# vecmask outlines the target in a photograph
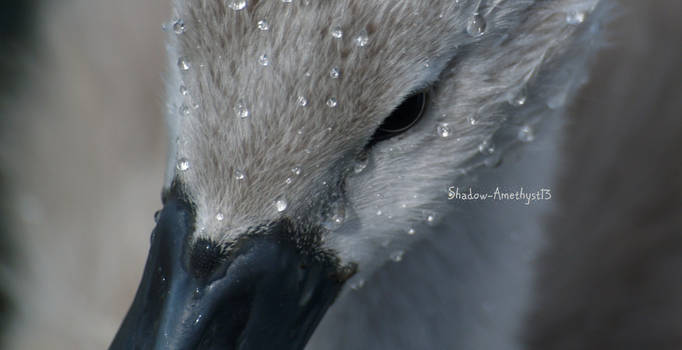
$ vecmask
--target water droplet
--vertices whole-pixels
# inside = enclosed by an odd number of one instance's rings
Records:
[[[291,169],[291,172],[295,174],[297,176],[301,174],[301,168],[299,167],[295,167]]]
[[[480,14],[476,13],[469,19],[466,27],[466,31],[470,36],[474,37],[478,37],[484,34],[486,29],[486,23],[484,18]]]
[[[257,23],[258,29],[262,31],[268,31],[270,27],[268,22],[265,20],[259,20]]]
[[[431,213],[430,213],[426,215],[426,220],[427,224],[431,225],[435,224],[436,218],[435,214]]]
[[[189,61],[186,57],[180,57],[177,62],[177,64],[180,70],[185,71],[189,70],[191,68],[191,64]]]
[[[365,284],[365,280],[363,279],[359,279],[356,281],[352,282],[350,286],[352,290],[357,290],[361,289],[364,285]]]
[[[580,11],[575,11],[568,13],[566,16],[566,22],[571,25],[577,25],[583,23],[583,22],[585,18],[585,13]]]
[[[177,163],[176,166],[177,169],[181,171],[185,171],[189,169],[190,167],[190,163],[188,159],[184,158],[180,158]]]
[[[526,125],[520,128],[518,132],[518,139],[523,142],[532,142],[534,139],[534,134],[533,130],[530,126]]]
[[[179,19],[178,19],[176,20],[175,20],[172,26],[174,33],[179,34],[180,34],[184,33],[185,30],[185,26],[183,21]]]
[[[234,109],[236,116],[242,119],[249,117],[250,113],[250,112],[243,101],[239,100],[235,106]]]
[[[228,0],[228,7],[235,11],[237,11],[241,10],[245,8],[247,4],[247,1],[245,0]]]
[[[195,325],[199,323],[202,317],[202,314],[199,314],[196,318],[194,322]]]
[[[478,147],[479,152],[483,154],[490,154],[494,153],[495,149],[494,145],[490,142],[490,141],[486,140],[482,142]]]
[[[345,210],[340,210],[342,211],[337,211],[331,218],[334,223],[340,225],[344,222],[345,218]]]
[[[380,210],[377,210],[376,215],[378,216],[380,216],[384,213]]]
[[[367,167],[368,163],[368,154],[365,152],[361,152],[355,160],[353,169],[354,173],[358,174],[360,173]]]
[[[181,95],[185,96],[189,94],[189,91],[185,85],[180,85],[179,92],[180,90]]]
[[[298,96],[297,99],[297,104],[302,107],[303,107],[307,106],[308,102],[306,98],[303,96]]]
[[[240,180],[246,179],[245,178],[245,173],[241,170],[238,169],[234,171],[234,175],[235,179]]]
[[[363,30],[360,34],[355,37],[354,41],[357,47],[366,47],[369,42],[369,38],[367,33]]]
[[[390,254],[390,259],[394,261],[394,262],[398,262],[402,261],[404,253],[405,252],[401,250],[397,250]]]
[[[549,108],[554,110],[559,108],[565,105],[568,98],[569,92],[570,92],[568,87],[567,87],[550,97],[546,103]]]
[[[323,226],[329,230],[336,230],[342,226],[346,218],[345,205],[342,200],[335,200],[331,205],[326,215],[326,218],[323,222]]]
[[[490,168],[495,168],[501,165],[502,163],[502,156],[499,152],[497,153],[492,155],[483,160],[483,165]]]
[[[268,66],[270,63],[269,57],[265,54],[261,54],[258,59],[258,63],[263,66]]]
[[[525,95],[521,94],[518,95],[514,97],[509,100],[509,103],[513,106],[519,107],[524,105],[526,102],[527,98]]]
[[[335,67],[331,69],[329,74],[332,79],[335,79],[339,78],[340,74],[340,69],[337,67]]]
[[[284,3],[292,3],[292,0],[280,0]]]
[[[280,197],[277,198],[274,203],[276,210],[281,213],[287,209],[288,204],[285,198],[280,196]]]
[[[328,107],[332,108],[336,107],[338,103],[336,98],[334,97],[332,97],[328,99],[326,103]]]
[[[407,234],[410,235],[414,235],[416,232],[414,228],[410,228],[407,230]]]
[[[285,179],[285,183],[286,185],[290,185],[293,181],[291,177],[289,177]]]
[[[446,123],[441,123],[437,125],[437,134],[441,137],[446,138],[450,136],[451,134],[451,130],[448,124]]]
[[[468,117],[467,118],[467,119],[470,125],[477,125],[479,121],[477,117],[473,115]]]
[[[224,219],[224,214],[220,213],[218,213],[215,215],[215,219],[218,221],[223,221]]]
[[[330,31],[332,37],[336,39],[341,39],[343,36],[343,32],[341,28],[342,27],[336,26],[334,27],[332,27]]]
[[[185,104],[184,103],[180,105],[179,112],[181,116],[189,116],[191,112],[190,107]]]

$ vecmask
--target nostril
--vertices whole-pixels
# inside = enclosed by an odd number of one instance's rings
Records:
[[[222,248],[217,243],[205,238],[202,238],[197,240],[191,250],[189,262],[189,269],[194,276],[198,278],[206,278],[220,266],[226,259],[225,253],[224,253]]]

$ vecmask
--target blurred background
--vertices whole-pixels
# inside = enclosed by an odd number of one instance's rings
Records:
[[[160,208],[160,192],[165,164],[165,127],[162,114],[163,106],[164,35],[160,25],[170,18],[169,0],[136,1],[124,0],[3,1],[0,12],[0,138],[0,177],[2,200],[0,255],[3,317],[12,317],[11,322],[2,321],[2,332],[7,349],[106,349],[129,305],[140,278],[153,223],[153,212]]]
[[[165,127],[162,114],[163,108],[164,35],[160,25],[170,18],[169,0],[104,0],[20,1],[0,0],[0,198],[0,342],[8,349],[106,349],[133,297],[142,271],[155,211],[160,208],[160,193],[165,165]],[[597,62],[591,81],[577,100],[579,114],[568,123],[577,130],[587,117],[624,102],[621,97],[633,94],[607,94],[609,88],[616,85],[631,92],[656,90],[682,107],[680,76],[682,37],[682,7],[679,0],[634,1],[624,0],[616,3],[613,20],[606,26],[608,41]],[[655,100],[640,109],[642,119],[657,114]],[[627,79],[631,71],[656,76],[655,80]],[[669,161],[682,164],[680,149],[672,149]]]

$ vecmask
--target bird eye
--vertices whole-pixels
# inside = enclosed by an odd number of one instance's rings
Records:
[[[416,124],[424,113],[426,109],[427,99],[427,91],[420,91],[409,96],[386,118],[378,128],[372,137],[368,146],[372,146],[378,142],[385,140],[400,134],[407,130]]]

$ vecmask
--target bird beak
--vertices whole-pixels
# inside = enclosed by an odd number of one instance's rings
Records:
[[[301,249],[301,244],[294,243],[285,224],[272,225],[263,232],[246,236],[227,254],[208,241],[190,244],[189,234],[194,224],[192,209],[182,199],[171,198],[166,201],[153,235],[151,246],[142,280],[132,305],[114,339],[109,349],[303,349],[320,320],[337,295],[344,282],[354,271],[339,269],[337,261],[322,254],[312,254]]]

